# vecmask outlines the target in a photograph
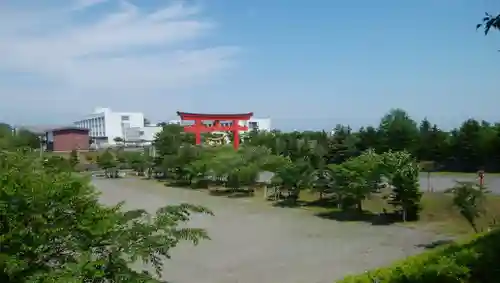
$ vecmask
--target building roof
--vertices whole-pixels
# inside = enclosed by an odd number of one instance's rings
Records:
[[[48,130],[48,132],[62,131],[69,130],[82,131],[89,132],[90,130],[86,128],[82,128],[74,126],[67,126],[63,127],[55,128]]]
[[[223,119],[249,119],[253,116],[253,112],[243,113],[226,114],[220,113],[197,113],[183,112],[177,111],[177,115],[181,117],[181,119],[201,118],[212,119],[218,118]]]

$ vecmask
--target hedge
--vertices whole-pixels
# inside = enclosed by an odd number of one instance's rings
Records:
[[[451,283],[500,283],[500,229],[496,229],[488,233],[479,235],[467,241],[452,244],[437,248],[409,258],[396,263],[390,267],[373,270],[360,275],[352,276],[346,278],[336,283]]]

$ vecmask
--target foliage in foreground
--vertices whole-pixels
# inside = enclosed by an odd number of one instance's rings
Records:
[[[141,210],[121,211],[122,205],[106,207],[99,204],[96,192],[87,179],[76,177],[66,170],[60,170],[55,166],[46,169],[38,159],[18,153],[1,151],[0,156],[0,242],[0,281],[13,283],[31,282],[153,282],[154,275],[146,273],[139,273],[129,268],[131,263],[141,260],[152,265],[158,274],[162,269],[162,258],[169,258],[169,251],[184,239],[196,244],[199,240],[209,238],[205,230],[193,228],[181,228],[179,225],[189,220],[191,213],[212,213],[202,207],[185,204],[161,208],[153,216]]]
[[[477,236],[472,240],[466,242],[448,245],[416,256],[410,257],[403,261],[397,263],[390,267],[370,271],[360,275],[347,277],[338,283],[449,283],[497,283],[500,279],[500,268],[498,264],[500,260],[500,228],[489,233]]]
[[[489,13],[485,13],[485,17],[483,17],[482,23],[477,24],[476,28],[478,29],[483,27],[485,35],[488,35],[491,30],[493,29],[500,30],[500,14],[494,15],[493,15]]]

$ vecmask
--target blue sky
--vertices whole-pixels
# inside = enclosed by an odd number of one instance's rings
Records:
[[[275,127],[286,129],[311,129],[332,128],[338,123],[350,124],[354,127],[377,123],[382,115],[392,108],[403,108],[418,120],[427,117],[442,127],[450,128],[470,117],[500,122],[498,65],[500,61],[500,31],[485,37],[474,29],[486,11],[500,13],[500,2],[495,0],[345,1],[253,0],[129,1],[96,0],[64,1],[49,0],[45,2],[23,0],[0,4],[0,91],[3,95],[0,107],[0,119],[13,123],[64,123],[87,113],[98,105],[124,111],[144,111],[153,121],[174,118],[177,110],[197,112],[254,112],[257,117],[271,117]]]

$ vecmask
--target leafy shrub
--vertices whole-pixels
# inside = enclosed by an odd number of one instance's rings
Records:
[[[75,168],[76,165],[79,164],[79,156],[77,151],[75,150],[70,151],[69,162],[72,168]]]
[[[72,168],[70,163],[67,159],[60,156],[52,156],[44,160],[44,164],[43,164],[46,170],[53,170],[60,171],[58,170],[67,171],[72,171]]]
[[[185,239],[195,243],[208,237],[205,230],[193,228],[183,228],[179,226],[189,220],[191,213],[211,213],[201,207],[185,204],[163,207],[152,216],[142,210],[123,211],[121,205],[107,207],[99,204],[96,192],[87,179],[75,176],[63,166],[59,166],[60,158],[51,158],[48,163],[17,152],[0,152],[0,282],[19,283],[28,283],[127,282],[155,282],[152,275],[142,274],[130,268],[130,264],[140,260],[150,263],[158,273],[162,270],[162,258],[169,258],[169,250]]]
[[[445,246],[406,259],[395,264],[391,267],[374,270],[361,275],[347,277],[338,283],[342,283],[453,283],[495,283],[500,282],[500,267],[498,263],[500,260],[500,229],[496,229],[491,232],[479,235],[471,240],[462,243],[458,243]]]

